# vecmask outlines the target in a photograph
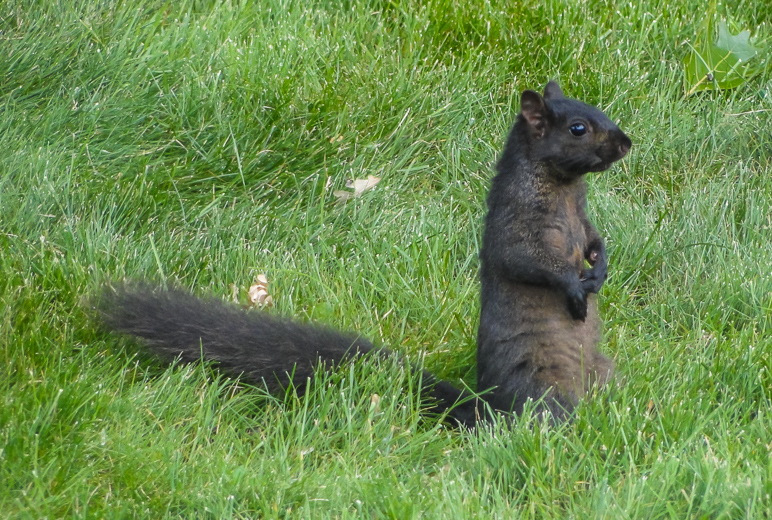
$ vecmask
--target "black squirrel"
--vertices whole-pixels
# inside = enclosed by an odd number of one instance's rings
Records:
[[[603,240],[586,216],[586,187],[583,177],[586,173],[603,171],[625,156],[631,146],[631,140],[598,109],[575,100],[565,98],[557,83],[549,81],[542,96],[526,89],[521,98],[521,111],[510,133],[488,196],[488,207],[481,251],[481,310],[477,353],[478,391],[491,390],[485,397],[493,408],[519,413],[527,399],[544,398],[541,406],[551,409],[553,417],[560,418],[571,412],[577,401],[593,383],[603,384],[612,376],[613,362],[595,350],[601,336],[596,297],[606,278],[608,262]]]
[[[611,375],[613,363],[596,351],[600,333],[595,297],[606,277],[607,259],[603,241],[586,216],[584,173],[605,170],[627,153],[632,141],[598,109],[565,97],[556,82],[548,82],[543,97],[535,91],[523,91],[519,114],[499,160],[488,198],[488,210],[481,252],[481,316],[478,337],[478,392],[487,392],[477,397],[423,372],[423,387],[437,413],[446,413],[452,422],[471,427],[493,410],[519,413],[528,398],[544,403],[557,419],[567,415],[592,382],[604,383]],[[249,312],[214,298],[200,299],[183,290],[156,290],[144,283],[122,285],[104,290],[96,304],[102,322],[111,330],[140,338],[154,354],[191,363],[203,358],[214,361],[227,373],[241,376],[243,380],[277,390],[292,382],[300,391],[321,360],[328,365],[368,352],[389,353],[355,334],[345,334],[321,326],[298,323],[263,312]]]

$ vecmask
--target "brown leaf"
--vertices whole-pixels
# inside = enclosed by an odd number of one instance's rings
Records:
[[[358,179],[352,180],[350,179],[346,181],[346,187],[354,190],[353,192],[341,190],[336,190],[332,193],[337,197],[337,202],[342,203],[352,198],[360,197],[362,193],[374,187],[380,182],[380,178],[372,175],[368,175],[367,179]]]
[[[248,294],[251,305],[256,305],[259,307],[271,307],[273,303],[271,295],[268,292],[268,281],[265,274],[259,274],[253,284],[248,290]]]

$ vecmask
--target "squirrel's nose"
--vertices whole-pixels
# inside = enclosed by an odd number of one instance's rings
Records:
[[[632,144],[630,139],[624,134],[622,134],[622,138],[618,148],[620,156],[620,159],[626,155],[630,149]]]

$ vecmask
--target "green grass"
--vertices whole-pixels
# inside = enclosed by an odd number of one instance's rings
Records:
[[[704,16],[704,2],[688,0],[629,2],[427,0],[423,1],[38,1],[8,0],[0,8],[0,514],[10,518],[353,518],[769,518],[772,514],[772,178],[772,75],[769,70],[737,90],[684,97],[682,62]],[[232,283],[244,290],[259,272],[268,274],[277,312],[359,331],[451,381],[473,385],[478,300],[477,257],[487,184],[524,88],[539,88],[554,77],[569,95],[602,107],[633,138],[633,151],[609,172],[590,176],[590,213],[610,248],[610,277],[600,296],[606,325],[604,349],[618,362],[617,383],[581,405],[575,422],[556,429],[534,423],[526,416],[512,428],[457,433],[421,414],[414,377],[395,362],[359,363],[320,375],[306,396],[269,396],[257,388],[244,388],[205,366],[167,368],[141,354],[129,341],[99,331],[88,312],[87,300],[107,280],[138,278],[176,281],[198,292],[230,296]],[[770,49],[771,4],[747,1],[724,13],[739,29],[751,28],[761,49]],[[333,191],[369,174],[383,178],[375,189],[344,205],[335,205]]]

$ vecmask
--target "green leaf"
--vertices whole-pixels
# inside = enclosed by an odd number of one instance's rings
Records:
[[[736,35],[732,35],[729,30],[725,21],[721,21],[718,25],[718,38],[716,42],[716,47],[729,51],[741,61],[747,61],[754,57],[758,51],[750,42],[750,31],[746,30],[742,31]]]
[[[705,40],[692,47],[692,51],[684,60],[687,95],[703,90],[719,90],[735,88],[743,84],[757,73],[757,69],[749,66],[747,62],[757,55],[758,51],[751,43],[749,30],[742,31],[736,35],[731,34],[725,21],[718,22],[718,37],[715,43],[709,43],[708,38],[713,34],[711,20],[706,20]]]

